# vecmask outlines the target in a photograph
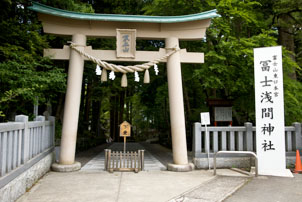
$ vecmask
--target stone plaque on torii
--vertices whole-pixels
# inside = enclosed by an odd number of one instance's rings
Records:
[[[61,10],[33,2],[33,6],[30,9],[37,12],[45,33],[59,35],[72,36],[72,43],[74,47],[64,45],[63,49],[46,49],[43,56],[48,56],[55,60],[69,60],[69,65],[66,98],[65,102],[59,165],[63,172],[67,166],[69,170],[75,170],[80,169],[75,161],[75,151],[82,82],[84,64],[84,60],[92,60],[83,55],[83,53],[99,61],[116,62],[114,61],[135,62],[147,62],[156,60],[159,58],[165,58],[161,62],[167,62],[167,70],[171,126],[173,154],[173,163],[168,165],[168,170],[179,171],[188,171],[193,169],[193,165],[188,164],[186,137],[181,70],[181,63],[204,63],[204,53],[190,53],[183,49],[179,49],[179,40],[200,40],[204,37],[206,29],[210,24],[211,19],[219,16],[215,10],[208,11],[200,13],[182,16],[146,16],[98,14],[79,13]],[[135,30],[135,37],[141,39],[146,39],[165,40],[165,48],[158,51],[134,51],[124,54],[119,50],[93,50],[91,46],[86,46],[86,41],[87,37],[117,37],[119,30],[123,32],[127,30]]]

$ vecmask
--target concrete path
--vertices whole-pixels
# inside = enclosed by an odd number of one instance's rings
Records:
[[[116,172],[112,174],[104,171],[94,172],[80,172],[64,173],[50,172],[43,177],[33,188],[20,198],[17,202],[163,202],[168,201],[175,202],[184,200],[179,200],[182,196],[186,197],[186,201],[192,201],[187,199],[194,199],[194,201],[208,201],[207,199],[211,198],[211,201],[219,201],[235,191],[238,187],[243,185],[247,179],[238,177],[234,178],[214,177],[211,171],[200,170],[191,172],[180,173],[165,171],[148,171],[136,173],[128,172]]]
[[[117,172],[112,174],[103,171],[101,172],[84,172],[62,173],[50,172],[42,179],[27,193],[17,202],[103,202],[137,202],[155,202],[166,201],[188,190],[195,188],[203,182],[207,181],[213,178],[211,174],[204,171],[197,171],[189,173],[179,173],[158,171],[146,172],[141,172],[137,174],[128,172]]]
[[[16,201],[18,202],[166,202],[218,202],[222,201],[227,202],[258,202],[262,201],[275,202],[302,202],[302,175],[295,174],[293,178],[272,177],[262,176],[255,178],[248,177],[237,172],[227,169],[218,169],[217,176],[213,176],[213,170],[198,170],[183,173],[164,171],[166,164],[172,162],[172,155],[170,150],[156,144],[144,144],[130,143],[128,146],[128,150],[146,149],[146,170],[138,173],[128,172],[115,172],[111,174],[103,170],[104,168],[104,154],[103,149],[108,148],[115,150],[122,150],[122,144],[103,145],[83,153],[77,156],[77,160],[81,161],[83,166],[80,172],[64,173],[50,172],[37,182],[35,186],[25,194]]]
[[[255,178],[248,183],[237,192],[230,196],[225,202],[258,202],[262,201],[267,202],[302,202],[302,174],[294,174],[294,178],[276,177],[262,176]]]
[[[83,168],[83,166],[84,166],[91,160],[96,156],[101,153],[105,151],[103,150],[106,149],[112,145],[112,143],[107,143],[109,144],[103,144],[98,146],[85,151],[84,152],[76,153],[76,161],[80,162]],[[59,157],[58,158],[59,160]]]
[[[248,182],[248,178],[242,177],[219,176],[218,176],[206,183],[201,184],[201,185],[193,190],[186,193],[170,201],[171,202],[218,202],[222,201],[240,188],[246,183]]]
[[[128,172],[115,172],[111,174],[103,170],[104,169],[102,161],[104,155],[100,148],[104,149],[109,147],[115,150],[120,150],[122,144],[113,144],[100,147],[92,151],[86,152],[88,155],[82,155],[80,159],[84,165],[81,171],[68,173],[49,172],[41,179],[37,182],[35,186],[24,195],[17,200],[17,202],[165,202],[163,201],[175,202],[186,201],[186,202],[209,201],[221,201],[246,183],[249,178],[243,177],[239,173],[228,170],[219,170],[220,174],[232,175],[234,177],[213,176],[213,171],[201,170],[197,170],[190,172],[182,172],[182,173],[166,171],[162,171],[166,164],[172,162],[171,150],[166,149],[159,145],[129,144],[128,149],[147,149],[146,154],[146,170],[138,173]],[[96,155],[95,157],[88,156],[92,154]],[[95,151],[102,152],[97,155]]]

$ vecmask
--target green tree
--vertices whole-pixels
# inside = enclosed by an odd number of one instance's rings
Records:
[[[234,104],[233,109],[235,124],[241,125],[246,121],[254,121],[254,79],[253,48],[279,45],[283,45],[284,90],[286,123],[290,124],[295,121],[302,121],[302,98],[301,71],[300,67],[302,62],[301,1],[279,0],[274,1],[264,0],[172,0],[142,0],[130,1],[126,0],[114,1],[105,0],[97,1],[90,0],[86,1],[75,0],[59,1],[40,0],[39,2],[58,8],[78,12],[86,12],[126,14],[140,14],[167,16],[191,14],[216,9],[222,17],[213,19],[204,39],[200,41],[181,41],[179,45],[189,51],[205,53],[205,64],[182,64],[182,74],[187,134],[191,134],[191,125],[200,119],[199,115],[200,111],[208,111],[207,99],[216,98],[232,100]],[[42,56],[43,49],[49,47],[61,48],[71,38],[44,35],[35,13],[28,11],[29,1],[3,0],[1,4],[0,41],[0,81],[1,85],[0,100],[0,116],[6,116],[1,120],[7,120],[16,113],[32,114],[32,105],[37,95],[41,102],[51,101],[58,114],[62,114],[66,81],[67,62],[54,62]],[[85,64],[81,103],[79,133],[81,147],[85,148],[97,144],[99,140],[109,135],[118,140],[118,125],[124,120],[128,120],[135,127],[133,140],[143,140],[157,135],[165,142],[170,143],[169,103],[165,63],[159,65],[160,75],[154,76],[154,71],[150,68],[151,83],[147,85],[134,82],[133,75],[128,74],[128,88],[120,88],[120,73],[114,81],[101,83],[99,78],[95,75],[95,64],[87,62]],[[89,38],[87,44],[96,49],[115,49],[115,39],[109,39]],[[152,40],[137,40],[137,50],[157,50],[164,47],[164,41]],[[188,143],[192,138],[188,135]],[[144,74],[140,73],[141,80]],[[128,63],[118,63],[123,65]]]
[[[0,26],[0,79],[1,87],[0,96],[0,111],[2,111],[2,120],[12,119],[15,114],[18,113],[32,114],[32,106],[35,101],[35,97],[38,96],[41,103],[45,102],[48,100],[54,100],[56,96],[55,92],[63,92],[65,87],[65,75],[63,70],[53,66],[49,59],[42,57],[43,49],[48,46],[45,36],[41,35],[41,27],[37,22],[36,18],[27,8],[30,4],[26,1],[6,1],[6,6],[1,8],[1,13],[4,13],[1,17]]]
[[[206,97],[199,93],[200,99],[206,100],[206,98],[219,98],[233,100],[234,104],[233,110],[235,118],[235,123],[242,125],[244,121],[250,121],[254,122],[255,116],[254,111],[253,48],[269,46],[274,46],[281,44],[289,50],[283,49],[284,67],[284,80],[286,123],[290,125],[293,120],[300,121],[302,117],[299,100],[302,94],[298,92],[301,84],[288,78],[294,72],[300,72],[300,68],[295,61],[290,61],[291,49],[287,48],[286,44],[282,43],[280,31],[273,20],[278,16],[283,15],[284,11],[276,9],[280,7],[285,9],[284,1],[259,1],[249,0],[245,1],[239,0],[221,0],[191,1],[179,0],[175,1],[159,0],[154,0],[144,7],[145,13],[153,15],[174,15],[187,14],[204,11],[216,8],[221,17],[212,20],[212,24],[207,30],[206,38],[201,42],[183,42],[180,44],[194,51],[205,52],[205,63],[196,67],[190,65],[193,72],[188,71],[187,68],[183,68],[184,92],[187,85],[196,79],[200,82],[194,82],[190,89],[195,89],[192,91],[188,91],[190,99],[195,96],[192,92],[201,90]],[[190,113],[186,106],[187,116],[187,121],[199,120],[198,114]],[[297,27],[297,33],[300,27],[292,17],[290,23],[287,22],[287,27]],[[290,13],[295,13],[300,10],[298,5],[295,9],[296,3],[291,3],[291,8]],[[203,107],[198,107],[192,103],[193,99],[188,102],[198,111]],[[187,128],[192,124],[189,121]],[[295,18],[299,19],[296,13]]]

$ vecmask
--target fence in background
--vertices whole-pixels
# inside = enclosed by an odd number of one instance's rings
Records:
[[[55,118],[50,115],[47,122],[44,116],[38,116],[35,121],[28,121],[28,116],[23,115],[19,115],[15,117],[15,122],[0,123],[0,188],[4,186],[17,176],[21,174],[41,159],[48,154],[53,151],[54,144],[55,124]]]
[[[246,123],[241,127],[207,127],[207,134],[205,134],[205,127],[202,127],[200,123],[194,123],[193,130],[193,157],[198,158],[206,158],[208,152],[212,154],[218,151],[256,151],[256,127],[253,127],[251,123]],[[285,127],[285,144],[286,152],[287,156],[295,155],[296,149],[302,149],[301,123],[293,123],[293,125]],[[209,139],[209,150],[206,143]]]

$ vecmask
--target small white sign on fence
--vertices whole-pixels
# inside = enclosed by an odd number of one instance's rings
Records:
[[[292,176],[291,172],[286,167],[285,145],[284,130],[284,111],[283,88],[282,50],[281,45],[276,47],[272,47],[258,48],[254,49],[254,66],[255,88],[256,131],[256,147],[259,164],[259,174],[262,175],[287,176]]]
[[[200,113],[201,119],[201,125],[210,125],[210,117],[209,112],[203,112],[205,113]]]

